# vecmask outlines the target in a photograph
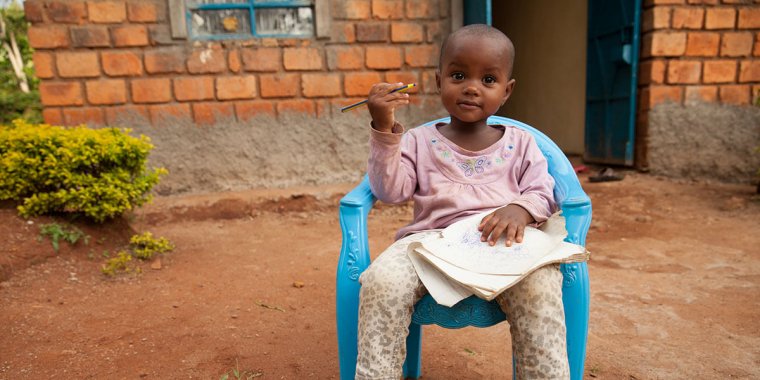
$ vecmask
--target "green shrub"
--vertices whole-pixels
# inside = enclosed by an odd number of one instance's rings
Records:
[[[26,217],[54,213],[80,214],[94,221],[100,222],[120,215],[124,212],[147,202],[151,199],[149,192],[166,170],[162,168],[150,170],[146,168],[146,161],[152,146],[146,135],[136,138],[129,135],[130,131],[113,128],[99,129],[90,129],[83,126],[68,128],[46,125],[33,125],[16,119],[11,126],[0,126],[0,201],[9,199],[23,202],[18,208],[21,215]]]
[[[120,251],[115,257],[108,259],[101,269],[102,273],[108,276],[115,276],[119,272],[130,272],[133,270],[133,266],[129,264],[132,260],[132,256],[128,252],[124,251]]]
[[[69,244],[74,245],[83,237],[86,245],[89,243],[89,236],[87,235],[79,229],[73,226],[62,225],[57,223],[51,223],[49,224],[44,224],[40,225],[40,239],[46,236],[51,239],[51,243],[55,251],[58,252],[59,248],[59,240],[67,241]]]
[[[137,258],[144,260],[150,259],[155,254],[160,254],[174,250],[174,245],[167,239],[163,237],[158,238],[154,238],[151,232],[146,232],[139,235],[135,235],[130,238],[130,245]]]

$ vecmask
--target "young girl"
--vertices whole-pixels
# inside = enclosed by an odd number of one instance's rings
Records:
[[[382,201],[392,204],[414,199],[414,221],[397,232],[397,241],[378,257],[361,276],[356,379],[400,379],[406,352],[405,342],[415,303],[426,293],[407,254],[407,245],[474,213],[499,208],[480,222],[481,240],[493,245],[503,236],[507,245],[521,242],[526,224],[544,222],[556,208],[553,198],[553,181],[548,173],[546,161],[529,133],[511,126],[489,125],[485,121],[505,103],[513,91],[515,80],[510,78],[515,53],[511,41],[497,29],[484,25],[470,25],[456,31],[443,42],[436,80],[443,104],[451,116],[451,123],[413,129],[407,132],[394,118],[394,108],[408,104],[408,94],[390,91],[402,84],[376,84],[371,90],[368,103],[371,118],[369,175],[372,192]],[[499,296],[497,301],[508,317],[516,363],[517,378],[569,379],[562,293],[562,276],[556,264],[537,270]]]

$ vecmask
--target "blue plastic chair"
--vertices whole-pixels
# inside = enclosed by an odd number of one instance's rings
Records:
[[[357,329],[360,285],[358,281],[359,276],[370,264],[367,229],[367,216],[376,199],[371,192],[367,177],[341,200],[339,212],[343,239],[337,270],[336,309],[339,359],[341,379],[353,379],[355,373],[357,353]],[[521,122],[503,117],[493,116],[488,119],[489,124],[514,125],[531,133],[548,162],[549,172],[555,181],[554,196],[565,217],[568,234],[566,241],[584,246],[592,215],[590,198],[584,192],[571,164],[557,145],[541,132]],[[407,341],[407,355],[404,367],[405,378],[417,378],[421,376],[421,324],[435,324],[447,328],[460,328],[468,326],[489,327],[507,319],[495,301],[488,302],[472,296],[449,308],[437,304],[431,296],[427,295],[416,304]],[[563,297],[567,330],[567,345],[571,379],[580,380],[583,376],[588,327],[589,307],[589,283],[586,263],[561,264],[561,270],[564,276]],[[429,125],[449,121],[448,117],[424,124]]]

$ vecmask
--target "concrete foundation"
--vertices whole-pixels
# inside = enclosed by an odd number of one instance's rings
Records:
[[[284,115],[277,118],[263,117],[246,123],[234,122],[221,123],[211,126],[199,126],[180,121],[167,123],[161,127],[152,127],[139,120],[131,120],[120,123],[133,129],[133,135],[142,134],[149,136],[155,147],[150,156],[150,167],[166,167],[169,172],[155,189],[160,194],[197,193],[242,190],[256,188],[270,188],[352,182],[359,182],[365,171],[368,156],[369,114],[365,108],[342,114],[338,111],[327,117],[321,118],[293,115]],[[408,128],[447,115],[442,109],[428,106],[411,106],[397,111],[397,119]]]
[[[727,182],[754,183],[758,180],[757,172],[760,167],[760,154],[757,150],[760,145],[760,107],[752,106],[738,106],[703,103],[688,105],[665,103],[657,106],[649,111],[648,120],[647,153],[649,169],[654,173],[674,177],[718,180]]]

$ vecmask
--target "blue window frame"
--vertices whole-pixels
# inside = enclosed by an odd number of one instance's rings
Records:
[[[186,18],[190,39],[207,39],[211,40],[258,37],[291,38],[312,38],[315,34],[315,22],[313,1],[308,0],[186,0]]]

